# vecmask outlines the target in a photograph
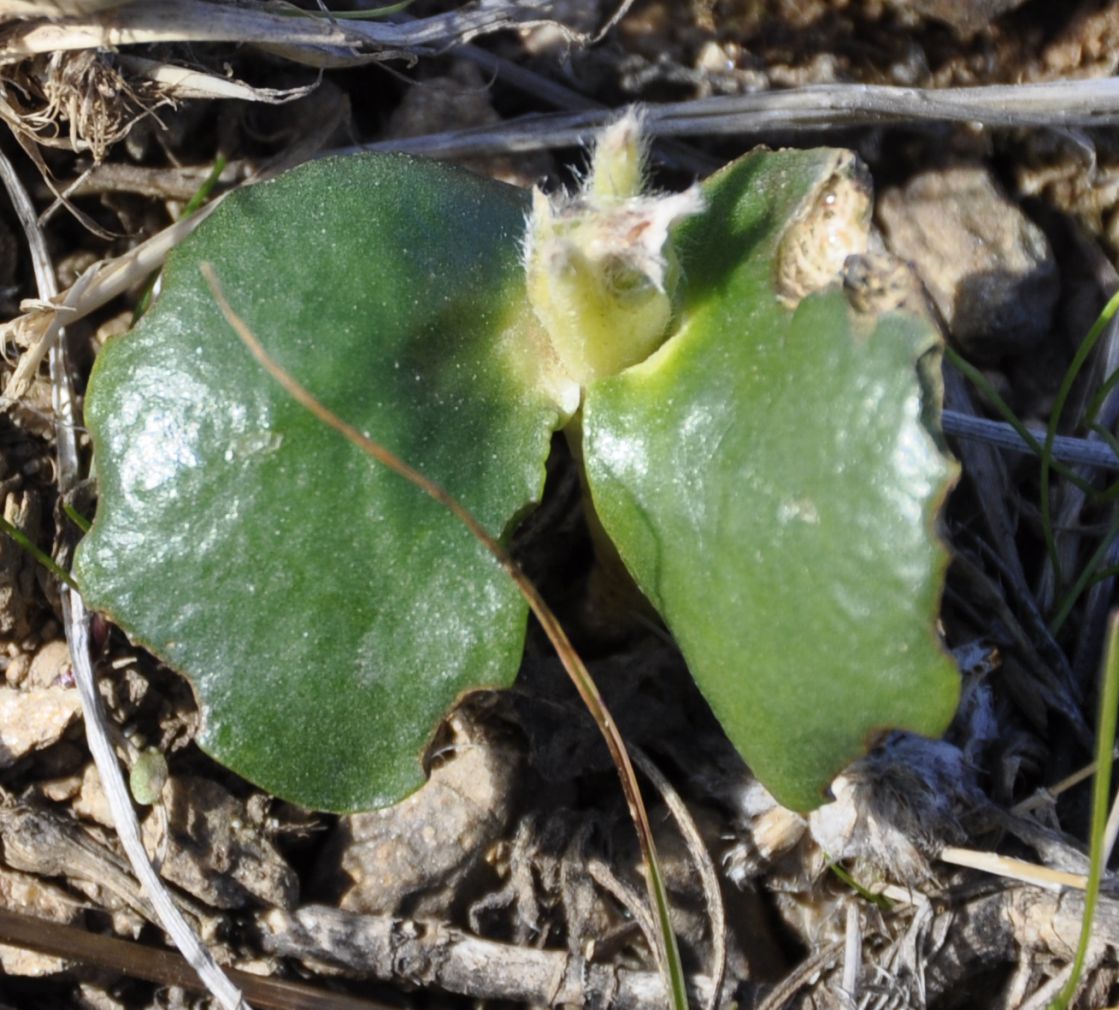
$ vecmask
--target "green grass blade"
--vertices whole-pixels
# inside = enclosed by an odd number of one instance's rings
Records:
[[[62,509],[64,513],[81,531],[83,535],[89,533],[92,525],[90,520],[83,515],[68,501],[62,501]]]
[[[1063,596],[1057,611],[1050,624],[1051,633],[1056,635],[1067,619],[1078,598],[1087,587],[1100,578],[1099,570],[1113,539],[1119,532],[1119,514],[1112,519],[1105,535],[1081,570],[1072,586]]]
[[[1085,896],[1084,914],[1071,976],[1048,1010],[1066,1010],[1077,990],[1086,959],[1103,871],[1103,845],[1109,805],[1112,758],[1119,707],[1119,611],[1115,611],[1109,620],[1096,739],[1096,773],[1094,778],[1090,846],[1090,866]]]
[[[185,220],[198,211],[209,198],[227,164],[227,157],[220,152],[216,157],[209,173],[184,207],[177,220]],[[144,316],[150,307],[157,277],[160,273],[156,270],[149,278],[132,314],[132,323],[133,327]]]
[[[825,851],[824,855],[827,860],[827,869],[865,901],[886,912],[894,907],[894,902],[884,895],[875,893],[855,879],[853,875],[834,860]]]
[[[1044,535],[1059,585],[1062,578],[1052,525],[1050,494],[1050,478],[1053,467],[1052,450],[1064,409],[1073,386],[1089,356],[1119,307],[1119,291],[1107,303],[1085,338],[1081,343],[1063,377],[1051,410],[1041,462],[1040,479],[1040,505]]]
[[[7,536],[62,582],[77,592],[78,586],[69,573],[59,566],[50,555],[43,551],[35,544],[20,530],[4,518],[0,516],[0,531]]]
[[[952,347],[945,347],[945,356],[989,401],[1002,418],[1009,424],[1026,444],[1040,459],[1045,456],[1045,447],[1025,425],[982,372],[963,358]],[[1051,459],[1052,469],[1089,494],[1093,491],[1092,486],[1072,470],[1057,460]]]
[[[227,157],[220,152],[216,157],[209,173],[184,207],[178,220],[185,220],[198,211],[210,197],[221,176],[227,164]]]
[[[1097,418],[1099,413],[1106,398],[1119,383],[1119,369],[1115,369],[1106,379],[1095,393],[1086,408],[1085,413],[1086,419],[1093,421]]]

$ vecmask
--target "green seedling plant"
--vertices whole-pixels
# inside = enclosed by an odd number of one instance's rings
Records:
[[[392,805],[423,784],[422,756],[442,716],[465,691],[510,685],[519,666],[529,605],[515,581],[443,501],[379,466],[264,372],[229,323],[232,315],[314,402],[448,495],[500,546],[540,496],[552,432],[564,428],[577,449],[596,523],[679,644],[694,678],[734,744],[780,802],[803,811],[823,802],[830,779],[892,727],[939,735],[955,710],[959,677],[937,640],[936,617],[947,554],[935,534],[936,513],[955,472],[926,426],[939,404],[917,365],[939,349],[929,321],[900,311],[855,311],[838,280],[845,256],[864,251],[870,201],[853,155],[835,150],[752,152],[683,195],[649,193],[638,121],[626,116],[603,134],[580,192],[548,199],[436,163],[392,154],[324,159],[230,196],[171,257],[160,297],[136,330],[107,344],[96,362],[85,405],[101,494],[94,526],[79,548],[73,573],[88,603],[193,681],[203,715],[200,744],[218,760],[281,797],[318,809],[345,811]],[[229,315],[199,267],[212,263]]]

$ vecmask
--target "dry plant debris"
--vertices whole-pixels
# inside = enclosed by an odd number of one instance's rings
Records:
[[[599,44],[586,44],[616,10],[608,4],[555,6],[558,27],[540,5],[415,3],[405,16],[369,21],[295,16],[278,2],[0,2],[0,116],[16,144],[5,147],[32,198],[54,267],[73,281],[49,304],[36,288],[17,216],[0,211],[0,288],[5,352],[0,440],[0,494],[4,518],[65,564],[77,533],[62,506],[90,515],[92,490],[57,496],[46,351],[62,326],[78,388],[102,339],[123,326],[152,271],[198,219],[176,220],[221,153],[217,194],[332,148],[412,143],[470,152],[473,168],[528,184],[573,162],[570,146],[604,108],[635,100],[678,104],[650,122],[691,136],[662,147],[664,185],[679,185],[754,144],[844,142],[866,162],[878,193],[871,257],[890,251],[914,263],[926,290],[881,271],[847,277],[860,295],[931,312],[1021,420],[1044,426],[1074,350],[1119,282],[1114,81],[1098,80],[1089,106],[1062,82],[1115,74],[1119,8],[1112,3],[725,0],[635,3]],[[571,469],[555,462],[546,507],[518,539],[519,553],[579,638],[629,742],[642,748],[677,791],[696,828],[685,842],[661,808],[656,818],[695,1003],[763,1007],[1042,1007],[1064,979],[1083,909],[1085,783],[1103,621],[1114,600],[1115,516],[1103,469],[1088,465],[1054,476],[1048,506],[1055,552],[1046,549],[1037,458],[954,439],[964,474],[943,521],[955,558],[943,607],[943,629],[966,679],[964,703],[947,739],[931,745],[896,737],[835,785],[836,801],[805,819],[777,806],[750,778],[691,689],[674,652],[635,612],[626,622],[594,603],[587,539]],[[431,783],[393,812],[337,819],[284,806],[212,764],[191,744],[197,721],[189,688],[113,632],[97,629],[99,683],[119,757],[128,765],[148,746],[165,754],[171,777],[144,819],[144,840],[191,926],[223,964],[253,972],[252,1005],[292,1005],[268,985],[298,978],[338,1008],[381,998],[459,1007],[468,998],[643,1008],[664,1005],[644,928],[637,854],[600,743],[551,661],[531,649],[516,694],[460,708],[431,755]],[[84,739],[54,581],[4,538],[0,543],[0,929],[0,1002],[7,1006],[152,1008],[185,1005],[191,974],[160,946],[158,919],[123,858]],[[850,85],[1013,85],[1023,81],[1058,85],[1024,127],[1012,87],[973,113],[991,128],[921,119]],[[1061,433],[1110,445],[1118,411],[1113,392],[1100,400],[1092,433],[1082,412],[1119,361],[1116,328],[1106,331],[1061,421]],[[1107,891],[1078,1007],[1115,1004],[1119,907]],[[998,418],[989,396],[947,369],[947,405],[961,417]],[[717,922],[701,885],[703,863],[713,864],[725,907]],[[555,110],[584,116],[530,129],[515,116]],[[1073,598],[1071,583],[1096,554],[1099,580]],[[1007,856],[993,876],[964,849]],[[754,118],[732,120],[721,95]]]

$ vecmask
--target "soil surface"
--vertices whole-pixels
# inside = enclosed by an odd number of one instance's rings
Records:
[[[1095,715],[1098,677],[1119,552],[1108,469],[1069,461],[1043,479],[1037,457],[951,434],[963,471],[941,520],[952,553],[940,629],[965,678],[961,710],[943,742],[893,737],[836,783],[835,801],[808,819],[776,805],[725,740],[668,637],[595,560],[574,462],[556,445],[543,506],[515,537],[515,551],[585,654],[628,743],[639,753],[694,1006],[732,1007],[1042,1007],[1066,981],[1083,911]],[[1001,0],[639,0],[599,39],[616,6],[603,0],[555,0],[551,23],[508,28],[410,52],[377,46],[344,65],[323,47],[215,41],[172,10],[154,35],[98,36],[149,3],[0,1],[0,147],[31,199],[61,290],[97,261],[123,256],[179,219],[220,155],[226,162],[210,195],[275,174],[325,151],[506,123],[522,115],[855,83],[931,88],[1110,77],[1119,62],[1119,3]],[[199,718],[190,685],[111,628],[96,622],[98,683],[121,763],[147,777],[134,784],[145,844],[192,926],[221,963],[266,980],[299,982],[316,993],[253,990],[253,1006],[467,1006],[474,1001],[651,1008],[663,1006],[633,827],[606,752],[543,637],[534,629],[515,690],[469,697],[448,719],[429,757],[430,782],[398,808],[344,817],[303,810],[269,796],[210,760],[194,743]],[[1010,129],[916,122],[671,139],[655,148],[657,184],[676,189],[756,145],[847,145],[863,159],[875,184],[875,243],[914,266],[923,288],[907,292],[936,316],[948,342],[974,371],[945,364],[945,407],[958,417],[1001,421],[1003,406],[1033,429],[1047,425],[1080,345],[1119,284],[1119,141],[1113,127]],[[86,741],[55,576],[6,536],[0,558],[0,912],[72,928],[39,945],[10,923],[0,935],[0,1007],[131,1009],[219,1005],[152,953],[167,944],[149,899],[128,868]],[[4,519],[66,568],[80,533],[72,518],[95,511],[94,481],[59,497],[50,375],[33,350],[43,327],[27,236],[12,202],[0,207],[0,312],[9,325],[0,372],[0,498]],[[1119,348],[1108,326],[1073,381],[1058,430],[1107,453],[1119,411],[1107,383]],[[66,329],[68,358],[79,392],[106,337],[126,330],[148,287],[146,270]],[[577,148],[541,145],[525,153],[499,147],[469,156],[470,169],[524,185],[569,185],[586,159]],[[1105,888],[1075,1007],[1102,1007],[1119,1001],[1119,901]],[[206,73],[195,95],[175,94],[149,71],[158,64]],[[406,17],[431,18],[455,5],[415,0]],[[1009,860],[984,872],[966,852],[997,853]],[[88,440],[79,432],[84,475],[90,467]]]

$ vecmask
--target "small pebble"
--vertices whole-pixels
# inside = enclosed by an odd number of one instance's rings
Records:
[[[915,267],[962,352],[980,361],[1021,354],[1034,347],[1049,331],[1059,291],[1057,263],[1044,233],[1001,191],[986,168],[962,165],[920,173],[903,186],[883,192],[877,207],[878,220],[889,250]]]

